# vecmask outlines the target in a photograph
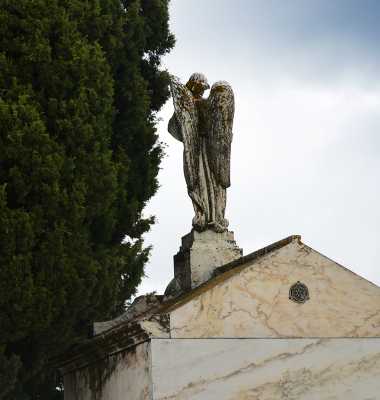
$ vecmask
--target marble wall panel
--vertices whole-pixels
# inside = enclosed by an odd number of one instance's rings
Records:
[[[212,399],[225,400],[374,400],[380,399],[380,338],[356,338],[331,339],[152,339],[152,360],[153,400],[189,400],[208,400]]]
[[[171,312],[171,338],[219,338],[270,337],[380,337],[380,288],[306,246],[294,241],[240,272],[177,309]],[[299,280],[309,288],[310,299],[303,304],[295,303],[289,299],[289,287]]]
[[[149,385],[150,341],[147,341],[105,358],[97,361],[87,366],[71,372],[64,375],[64,389],[65,400],[147,400],[151,399],[149,394],[151,391]]]

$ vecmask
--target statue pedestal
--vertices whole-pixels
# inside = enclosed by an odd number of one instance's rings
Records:
[[[236,245],[233,232],[227,231],[219,233],[209,230],[202,232],[193,231],[182,237],[182,245],[179,252],[174,257],[174,267],[175,279],[180,278],[182,292],[189,290],[212,278],[214,269],[242,257],[244,251]]]

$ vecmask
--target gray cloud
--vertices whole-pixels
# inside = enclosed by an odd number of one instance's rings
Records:
[[[232,186],[228,191],[227,216],[238,243],[246,254],[292,234],[301,234],[304,243],[379,285],[380,231],[380,183],[380,144],[379,35],[378,18],[380,7],[378,1],[313,1],[309,0],[275,1],[172,1],[171,26],[178,40],[176,48],[164,60],[166,67],[185,82],[194,71],[204,72],[211,83],[221,79],[228,80],[235,91],[236,107],[232,156]],[[192,206],[187,194],[182,169],[182,145],[167,134],[166,127],[173,110],[170,101],[161,114],[163,121],[159,127],[160,139],[169,144],[168,153],[159,176],[162,187],[149,205],[146,214],[156,214],[159,222],[146,237],[146,244],[154,244],[153,256],[147,271],[148,279],[141,285],[140,293],[156,290],[161,293],[173,275],[173,255],[178,251],[181,237],[191,230]]]

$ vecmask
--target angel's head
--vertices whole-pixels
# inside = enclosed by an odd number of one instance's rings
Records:
[[[200,73],[193,73],[190,78],[186,85],[187,87],[191,92],[195,98],[201,98],[206,90],[210,88],[207,79],[204,74]]]

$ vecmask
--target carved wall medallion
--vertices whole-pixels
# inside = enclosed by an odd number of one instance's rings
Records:
[[[307,300],[309,299],[309,292],[307,286],[299,281],[298,281],[292,285],[289,290],[289,299],[297,303],[303,303]]]

